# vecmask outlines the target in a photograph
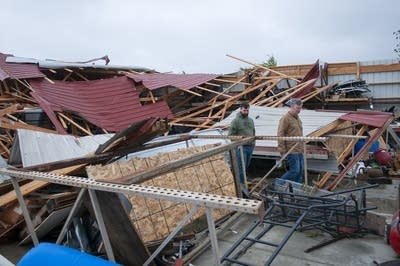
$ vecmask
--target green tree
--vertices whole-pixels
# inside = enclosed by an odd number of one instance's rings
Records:
[[[264,63],[263,61],[262,65],[268,68],[274,67],[277,66],[277,61],[273,55],[268,55],[267,54],[268,58]]]

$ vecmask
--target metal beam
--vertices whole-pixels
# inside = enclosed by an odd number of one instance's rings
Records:
[[[11,181],[17,196],[18,202],[19,200],[20,207],[22,211],[27,227],[32,240],[36,247],[39,243],[32,220],[31,219],[21,191],[18,182],[15,177],[11,177]]]
[[[262,201],[238,198],[234,197],[187,191],[150,186],[114,184],[101,182],[86,178],[71,176],[58,175],[53,173],[47,173],[30,171],[28,172],[21,171],[4,168],[0,168],[0,174],[9,175],[11,176],[44,181],[59,184],[96,190],[112,192],[117,192],[156,199],[173,201],[174,202],[186,203],[205,207],[226,209],[229,210],[261,215],[264,210]]]

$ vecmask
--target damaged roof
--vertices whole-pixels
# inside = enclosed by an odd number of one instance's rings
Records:
[[[372,126],[379,128],[384,126],[387,122],[389,118],[393,117],[392,113],[383,112],[369,111],[360,111],[356,112],[349,112],[349,113],[342,116],[340,118],[344,120],[355,122]]]
[[[151,90],[155,90],[156,89],[170,86],[185,90],[187,90],[204,83],[214,79],[220,75],[212,74],[165,74],[161,73],[147,74],[138,74],[128,73],[127,76],[132,79],[137,83],[141,82],[145,87]]]
[[[7,63],[30,64],[37,64],[41,68],[51,69],[72,68],[82,68],[105,69],[123,70],[146,71],[151,71],[151,69],[143,67],[135,66],[131,66],[109,65],[103,65],[99,64],[74,62],[69,62],[54,60],[40,60],[31,58],[17,57],[13,56],[9,56],[6,60]]]
[[[6,60],[9,57],[13,55],[11,55],[6,54],[0,53],[0,81],[2,81],[8,78],[15,79],[39,78],[41,78],[45,77],[45,76],[39,69],[37,65],[29,64],[23,64],[7,63]]]
[[[172,113],[165,101],[161,101],[151,104],[141,105],[139,97],[140,92],[136,90],[133,81],[124,76],[116,78],[88,81],[80,81],[72,82],[56,81],[52,84],[45,80],[41,81],[32,81],[31,85],[34,89],[33,96],[39,103],[56,127],[58,132],[62,133],[66,133],[64,129],[56,117],[55,112],[68,111],[79,114],[93,124],[108,131],[116,132],[126,128],[133,123],[149,117],[162,118],[172,118]]]

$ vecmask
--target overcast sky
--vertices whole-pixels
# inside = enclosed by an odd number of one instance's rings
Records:
[[[229,54],[260,64],[270,55],[274,56],[280,65],[313,63],[318,59],[327,62],[365,61],[383,59],[391,59],[397,57],[393,50],[396,43],[393,32],[400,29],[400,0],[279,0],[275,1],[261,0],[254,1],[222,0],[153,0],[132,1],[112,0],[70,0],[66,1],[42,0],[2,0],[0,23],[1,28],[0,43],[0,52],[12,54],[16,56],[40,59],[57,59],[67,61],[84,61],[105,55],[109,56],[113,65],[128,65],[148,67],[162,72],[211,73],[230,73],[248,65],[225,56]]]

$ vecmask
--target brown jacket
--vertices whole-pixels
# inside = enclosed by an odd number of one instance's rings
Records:
[[[299,117],[295,117],[289,112],[280,118],[277,135],[279,137],[302,136],[303,136],[303,130],[302,123]],[[281,155],[285,154],[297,143],[297,145],[291,153],[303,153],[304,151],[302,142],[279,140],[278,141],[278,150],[281,154]]]

